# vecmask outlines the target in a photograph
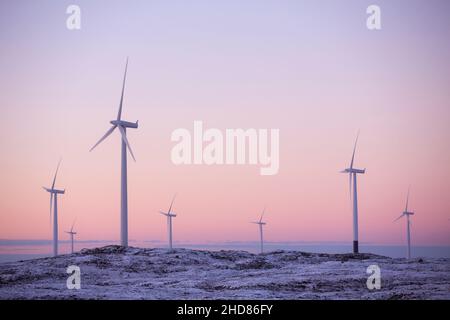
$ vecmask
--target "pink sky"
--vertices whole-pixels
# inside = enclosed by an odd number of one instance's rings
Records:
[[[391,223],[403,211],[407,189],[411,185],[410,209],[414,211],[412,237],[414,244],[450,244],[450,125],[450,73],[448,33],[450,22],[443,12],[448,12],[449,2],[437,0],[434,7],[425,1],[379,1],[383,14],[383,29],[374,33],[365,29],[365,1],[350,1],[344,6],[328,1],[322,7],[315,1],[224,2],[193,1],[190,5],[177,2],[135,2],[132,6],[124,2],[79,1],[82,11],[82,31],[68,31],[65,27],[65,2],[2,1],[0,8],[1,73],[0,162],[0,239],[50,239],[48,195],[40,186],[49,186],[59,157],[64,158],[56,186],[68,190],[59,202],[60,238],[76,217],[79,239],[119,239],[119,218],[120,140],[117,132],[90,154],[89,149],[109,127],[109,122],[117,113],[125,56],[130,56],[129,69],[123,116],[128,121],[139,120],[139,130],[129,130],[129,138],[137,159],[136,164],[129,160],[129,238],[139,240],[164,240],[166,236],[165,220],[156,211],[167,208],[174,193],[179,193],[174,208],[178,215],[174,222],[174,240],[195,241],[255,240],[258,230],[248,222],[255,219],[266,204],[266,240],[271,241],[352,241],[352,218],[348,192],[348,177],[338,172],[348,166],[357,129],[361,130],[356,166],[367,169],[366,175],[359,176],[360,241],[387,244],[402,244],[405,238],[404,221]],[[258,166],[174,166],[170,159],[172,131],[178,128],[192,129],[194,120],[202,120],[207,128],[280,128],[280,171],[276,176],[260,176]]]

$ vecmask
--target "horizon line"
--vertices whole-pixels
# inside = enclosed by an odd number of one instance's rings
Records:
[[[224,241],[211,241],[201,242],[179,241],[174,241],[174,243],[189,246],[206,246],[229,245],[259,244],[259,241],[251,241],[228,240]],[[266,244],[282,244],[293,245],[297,244],[312,245],[335,245],[352,246],[345,241],[320,241],[294,240],[292,241],[265,241]],[[21,244],[26,245],[45,245],[50,244],[54,241],[51,239],[0,239],[0,245],[17,245]],[[76,243],[106,243],[111,242],[111,245],[117,245],[114,243],[120,243],[120,240],[75,240]],[[361,242],[360,245],[373,246],[404,246],[404,243],[387,243],[385,244],[373,242]],[[129,240],[129,242],[154,243],[166,245],[168,241],[162,240]],[[417,244],[413,247],[450,247],[450,244]],[[70,240],[59,240],[60,243],[70,243]]]

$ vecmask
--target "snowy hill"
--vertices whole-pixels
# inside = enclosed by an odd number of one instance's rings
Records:
[[[408,262],[404,259],[395,259],[369,254],[321,254],[292,251],[278,251],[257,255],[241,251],[204,251],[184,249],[176,249],[171,252],[165,249],[148,249],[114,246],[92,249],[85,249],[75,254],[0,264],[0,299],[7,299],[450,299],[450,259],[417,259]],[[68,275],[65,270],[70,264],[81,268],[81,290],[70,290],[65,286]],[[369,265],[378,265],[381,270],[381,290],[369,290],[366,285],[367,278],[371,275],[365,272]]]

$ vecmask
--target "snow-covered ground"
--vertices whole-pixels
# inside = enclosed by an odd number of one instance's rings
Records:
[[[76,254],[0,264],[0,299],[450,299],[450,259],[417,259],[409,261],[384,257],[371,254],[323,254],[292,251],[278,251],[257,255],[242,251],[206,251],[183,249],[176,249],[170,252],[165,249],[156,249],[126,248],[118,246],[108,246],[103,248],[85,249]],[[368,290],[366,283],[369,274],[365,272],[369,265],[379,265],[381,272],[381,290]],[[81,290],[67,290],[66,281],[69,276],[65,269],[70,265],[77,265],[81,271]]]

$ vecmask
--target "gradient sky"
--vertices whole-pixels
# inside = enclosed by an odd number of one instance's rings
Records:
[[[391,223],[404,209],[407,187],[411,185],[410,208],[417,213],[413,218],[412,237],[413,245],[450,244],[450,21],[450,2],[446,0],[396,1],[299,1],[32,1],[2,0],[0,4],[0,147],[2,151],[0,159],[0,239],[50,239],[49,196],[40,186],[49,186],[59,157],[63,159],[57,186],[68,191],[59,201],[60,239],[76,216],[78,239],[119,239],[120,139],[117,131],[91,154],[88,150],[108,128],[117,111],[125,58],[130,57],[123,116],[128,121],[140,120],[139,130],[129,130],[129,138],[137,159],[137,163],[129,162],[129,238],[139,240],[164,240],[166,236],[165,220],[156,210],[167,209],[172,196],[176,192],[174,236],[177,241],[257,240],[257,228],[247,222],[255,219],[266,204],[266,240],[274,241],[352,241],[352,216],[348,193],[348,177],[338,172],[349,165],[356,130],[361,130],[356,166],[367,169],[366,175],[359,176],[360,241],[384,244],[403,244],[405,237],[405,221]],[[260,176],[258,166],[174,166],[170,160],[171,132],[179,127],[192,130],[193,120],[202,120],[207,128],[280,128],[280,171],[276,176]],[[382,9],[382,30],[373,32],[366,29],[366,7],[377,3]],[[82,30],[66,30],[66,7],[77,3],[82,9]]]

